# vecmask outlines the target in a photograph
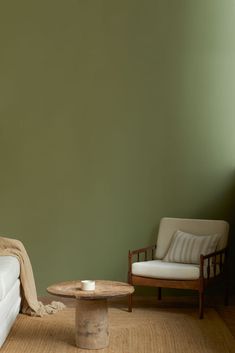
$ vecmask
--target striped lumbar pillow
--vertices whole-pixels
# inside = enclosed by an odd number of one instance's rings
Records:
[[[188,233],[183,232],[178,229],[173,236],[167,253],[163,259],[163,261],[172,262],[184,263],[199,264],[201,254],[206,255],[211,253],[215,251],[220,237],[218,234],[210,235],[196,235]]]

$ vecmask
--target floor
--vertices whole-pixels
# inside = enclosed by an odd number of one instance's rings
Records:
[[[149,297],[134,297],[133,304],[138,306],[149,307],[159,306],[160,307],[174,308],[185,307],[195,307],[196,312],[198,309],[198,299],[196,296],[178,297],[165,297],[160,301],[154,297]],[[205,308],[207,307],[214,308],[218,313],[225,323],[234,337],[235,337],[235,296],[230,298],[228,307],[223,305],[223,299],[219,297],[207,297],[205,300]],[[64,302],[68,307],[72,307],[75,305],[75,301],[72,299],[61,298],[49,296],[40,298],[40,300],[46,304],[52,300],[59,300]],[[127,305],[127,298],[122,298],[109,301],[109,305],[116,307],[120,306],[122,307]]]

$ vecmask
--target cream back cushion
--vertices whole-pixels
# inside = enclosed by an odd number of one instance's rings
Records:
[[[166,255],[163,259],[163,261],[182,263],[189,264],[199,264],[200,260],[200,254],[206,255],[215,252],[220,236],[216,234],[212,235],[200,235],[200,236],[188,233],[183,232],[179,230],[174,234],[168,251]]]
[[[162,259],[165,257],[170,245],[172,238],[175,233],[179,229],[184,232],[189,233],[196,235],[215,234],[220,234],[221,236],[218,245],[217,250],[221,250],[227,246],[228,237],[229,225],[226,221],[220,220],[215,220],[193,219],[175,218],[163,217],[160,222],[157,240],[157,246],[155,256],[156,259]]]

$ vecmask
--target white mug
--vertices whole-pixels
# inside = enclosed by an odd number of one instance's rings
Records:
[[[91,280],[82,280],[81,283],[81,289],[85,291],[91,291],[95,290],[95,281]]]

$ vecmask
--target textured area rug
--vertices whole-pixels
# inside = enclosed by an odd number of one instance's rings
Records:
[[[133,312],[129,313],[123,309],[119,308],[109,308],[110,335],[110,344],[108,348],[98,350],[88,350],[78,349],[75,345],[74,331],[75,325],[75,312],[73,308],[68,308],[54,315],[41,318],[30,317],[23,315],[19,315],[11,332],[1,350],[1,353],[86,353],[90,352],[109,353],[180,353],[184,352],[191,353],[235,353],[235,340],[229,330],[214,309],[207,309],[203,320],[198,319],[197,313],[194,309],[182,308],[177,309],[161,308],[135,308]]]

